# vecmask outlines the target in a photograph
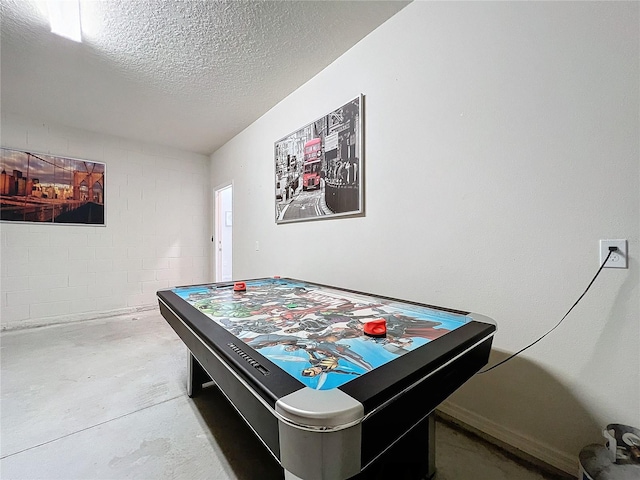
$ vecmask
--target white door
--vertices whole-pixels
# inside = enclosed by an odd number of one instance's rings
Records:
[[[232,225],[233,221],[232,196],[232,185],[228,185],[215,190],[214,194],[215,214],[214,223],[215,227],[214,234],[214,248],[215,252],[214,259],[215,281],[219,282],[232,280]]]

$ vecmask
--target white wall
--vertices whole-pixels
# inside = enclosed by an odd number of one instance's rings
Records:
[[[602,442],[601,428],[612,421],[640,426],[639,204],[639,3],[581,2],[414,2],[211,156],[213,185],[234,181],[234,278],[277,275],[288,276],[482,313],[498,321],[494,361],[514,352],[554,326],[585,288],[599,267],[599,238],[629,239],[629,270],[605,269],[583,300],[557,331],[510,363],[468,382],[444,407],[446,411],[565,470],[575,472],[577,452],[589,442]],[[360,94],[365,94],[366,217],[279,225],[274,223],[273,142]]]
[[[211,191],[209,185],[209,162],[206,156],[143,144],[9,115],[2,115],[2,146],[106,163],[105,191],[106,227],[1,223],[1,324],[3,329],[46,324],[111,314],[158,304],[154,293],[159,289],[178,284],[201,283],[210,279]]]

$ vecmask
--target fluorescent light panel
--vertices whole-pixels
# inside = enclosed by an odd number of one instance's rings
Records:
[[[51,27],[51,32],[58,35],[77,42],[82,42],[81,35],[80,11],[79,0],[47,0],[47,4],[49,15],[49,19]]]

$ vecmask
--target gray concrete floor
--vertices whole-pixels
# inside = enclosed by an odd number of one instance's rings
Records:
[[[1,381],[0,426],[0,479],[215,479],[261,480],[282,479],[282,473],[277,463],[214,386],[195,399],[188,398],[185,391],[187,349],[156,310],[104,319],[3,333],[0,338]],[[437,424],[437,480],[536,480],[561,478],[527,465],[499,449],[440,420]]]

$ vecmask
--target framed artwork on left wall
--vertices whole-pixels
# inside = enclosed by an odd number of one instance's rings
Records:
[[[89,225],[105,225],[105,173],[106,167],[104,163],[11,149],[1,147],[0,152],[0,220],[12,222],[24,222]]]

